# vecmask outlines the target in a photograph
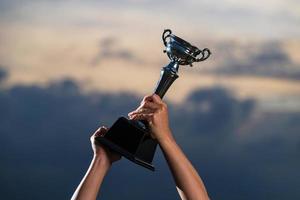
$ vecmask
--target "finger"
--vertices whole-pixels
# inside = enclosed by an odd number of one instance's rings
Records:
[[[136,110],[128,114],[129,117],[133,116],[131,115],[140,114],[151,114],[155,113],[157,109],[142,108],[137,110]]]
[[[142,108],[136,110],[130,113],[130,114],[137,113],[151,113],[155,111],[155,109],[146,108],[142,107]]]
[[[133,116],[132,114],[132,119],[135,120],[145,120],[150,123],[152,122],[153,114],[134,114]]]
[[[135,112],[136,112],[142,108],[143,108],[145,102],[143,101],[145,100],[143,100],[138,108],[137,108],[133,111],[128,114]],[[144,97],[144,99],[145,99],[145,98]]]
[[[146,102],[150,102],[148,101],[152,102],[152,95],[147,95],[149,96],[145,96],[141,102],[139,107],[144,106],[142,105]]]
[[[136,112],[142,108],[142,103],[140,106],[133,111],[128,114]]]
[[[134,116],[144,114],[151,114],[155,112],[152,111],[138,111],[130,113],[129,112],[128,116],[131,120]]]
[[[145,109],[156,110],[161,108],[161,104],[160,106],[159,104],[148,101],[144,102],[136,109],[136,110],[129,113],[130,116],[133,112],[134,113],[140,112],[140,110]]]
[[[153,102],[159,104],[163,104],[163,102],[161,98],[156,94],[153,94],[152,97]]]
[[[103,136],[107,131],[108,130],[107,127],[103,126],[99,128],[98,128],[96,132],[94,134],[95,137]]]
[[[154,110],[161,108],[160,107],[160,105],[154,102],[150,101],[146,101],[145,103],[144,101],[143,108],[148,108]]]
[[[152,99],[152,95],[148,95],[144,97],[141,103],[141,104],[146,101],[151,101]]]

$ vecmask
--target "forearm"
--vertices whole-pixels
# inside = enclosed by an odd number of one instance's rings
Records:
[[[188,200],[209,199],[204,185],[200,177],[195,169],[172,137],[168,137],[163,139],[159,140],[159,143],[162,150],[172,173],[177,186],[181,191],[184,195],[181,194],[181,196],[185,196]]]
[[[103,161],[100,157],[94,156],[89,168],[81,182],[74,193],[71,199],[72,200],[95,200],[97,196],[99,189],[106,174],[110,167],[110,163]]]
[[[168,163],[170,169],[173,175],[175,181],[179,189],[179,194],[183,199],[194,200],[205,200],[209,199],[206,190],[202,181],[197,172],[176,143],[172,136],[171,132],[169,128],[167,105],[164,103],[158,95],[155,94],[150,96],[146,96],[143,100],[139,108],[129,114],[130,119],[137,120],[147,120],[150,126],[152,135],[156,138],[161,148]]]

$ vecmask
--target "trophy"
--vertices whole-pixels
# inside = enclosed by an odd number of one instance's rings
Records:
[[[130,120],[124,117],[120,117],[111,127],[103,137],[98,137],[97,141],[112,150],[120,154],[133,162],[153,171],[156,170],[155,169],[152,163],[157,145],[157,141],[151,137],[149,127],[146,121]],[[165,48],[164,52],[169,56],[170,63],[161,69],[160,78],[154,91],[154,93],[163,98],[168,89],[178,77],[177,73],[180,65],[188,65],[192,66],[192,62],[198,62],[206,60],[211,54],[210,50],[206,48],[201,50],[182,39],[174,35],[171,30],[167,29],[162,33],[162,38]]]

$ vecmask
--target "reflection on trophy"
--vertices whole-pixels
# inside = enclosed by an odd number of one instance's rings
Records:
[[[112,150],[117,152],[128,159],[136,163],[153,171],[155,169],[152,163],[157,144],[156,140],[152,138],[147,124],[145,121],[129,120],[124,117],[120,117],[111,127],[107,133],[102,137],[97,138],[97,141],[106,146]],[[162,38],[163,42],[166,47],[164,51],[168,56],[171,62],[166,66],[162,68],[159,81],[158,82],[154,93],[163,98],[168,89],[178,77],[177,73],[180,65],[188,65],[192,66],[192,63],[206,60],[211,54],[210,50],[206,48],[201,50],[173,34],[171,30],[168,29],[163,31]]]

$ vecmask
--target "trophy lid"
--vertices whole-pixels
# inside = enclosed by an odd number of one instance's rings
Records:
[[[196,47],[192,45],[188,42],[184,40],[173,34],[171,30],[170,29],[166,29],[163,33],[162,37],[164,44],[166,48],[164,51],[167,54],[171,61],[172,61],[179,64],[180,65],[188,65],[192,66],[193,61],[194,62],[198,62],[206,60],[211,54],[210,50],[207,48],[202,49],[204,50],[200,50]]]

